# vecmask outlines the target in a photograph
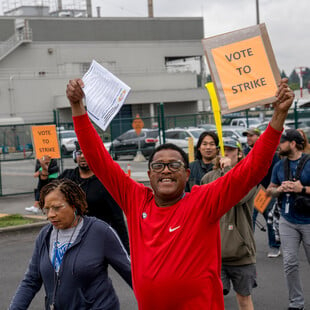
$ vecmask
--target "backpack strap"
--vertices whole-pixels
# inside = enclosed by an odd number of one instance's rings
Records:
[[[299,180],[304,167],[306,163],[310,158],[310,155],[308,154],[303,154],[302,158],[300,160],[296,169],[295,179],[298,180]]]
[[[299,180],[304,167],[306,163],[310,158],[310,155],[308,154],[303,154],[300,160],[296,169],[295,178],[293,179],[298,180]],[[286,158],[283,160],[284,172],[284,180],[292,180],[291,169],[290,171],[289,161],[286,156]]]

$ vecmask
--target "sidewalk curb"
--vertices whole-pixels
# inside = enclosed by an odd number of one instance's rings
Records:
[[[39,222],[27,224],[12,226],[11,226],[0,228],[0,234],[5,233],[15,232],[20,231],[26,231],[28,230],[40,228],[49,223],[47,222],[49,221],[39,221]]]
[[[38,230],[45,225],[49,223],[49,221],[47,220],[40,220],[38,221],[33,223],[25,224],[21,225],[11,226],[0,228],[0,236],[5,234],[6,233],[16,233],[26,231],[34,230]],[[149,179],[143,178],[138,178],[134,180],[145,185],[146,187],[150,187],[150,183]],[[21,214],[22,216],[31,218],[35,218],[39,215],[30,215],[32,214],[27,215]],[[29,195],[31,194],[27,194],[25,195]],[[3,197],[6,198],[6,196]]]

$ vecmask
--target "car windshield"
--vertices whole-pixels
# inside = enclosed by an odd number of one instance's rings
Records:
[[[60,133],[61,138],[76,138],[76,135],[74,131],[70,132],[68,132]]]
[[[248,119],[249,125],[250,127],[260,124],[260,121],[256,119]]]
[[[269,123],[264,123],[266,124],[262,124],[256,127],[261,131],[265,131]]]
[[[243,131],[241,130],[234,130],[234,134],[235,133],[239,136],[243,136]]]
[[[203,131],[204,130],[190,130],[190,132],[193,136],[193,137],[198,139],[200,135]]]

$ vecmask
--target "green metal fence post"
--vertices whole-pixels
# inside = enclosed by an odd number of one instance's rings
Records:
[[[2,179],[1,168],[2,164],[0,159],[0,196],[3,196],[2,191]]]
[[[161,124],[160,109],[160,104],[158,104],[157,107],[157,117],[158,129],[159,143],[161,146],[162,142],[162,138],[161,133],[162,129]]]
[[[298,127],[298,119],[297,104],[297,100],[295,100],[294,105],[294,115],[295,129],[299,128]]]
[[[53,110],[53,114],[54,124],[56,125],[56,129],[59,128],[60,128],[59,117],[59,110]],[[63,156],[61,148],[61,145],[60,147],[60,169],[61,173],[63,172],[64,168]],[[57,133],[58,139],[59,143],[60,141],[60,129]]]
[[[164,104],[162,101],[160,104],[160,109],[161,119],[162,127],[163,139],[163,143],[167,142],[166,141],[165,136],[165,123],[164,108]]]

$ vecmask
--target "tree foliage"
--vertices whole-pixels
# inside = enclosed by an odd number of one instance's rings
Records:
[[[296,90],[300,88],[300,81],[298,73],[297,74],[296,70],[293,70],[289,77],[289,85],[291,89]],[[305,68],[303,71],[303,88],[307,88],[310,89],[310,70],[309,68]],[[282,70],[281,76],[282,78],[282,73],[286,74]]]

